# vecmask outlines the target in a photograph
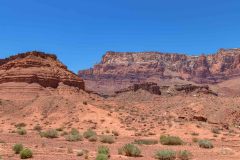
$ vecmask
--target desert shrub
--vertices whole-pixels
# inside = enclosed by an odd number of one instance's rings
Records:
[[[104,135],[100,137],[100,142],[105,143],[111,144],[115,142],[115,140],[113,136],[108,135]]]
[[[125,145],[121,148],[118,150],[118,153],[125,156],[134,157],[140,157],[141,155],[141,151],[138,147],[133,144],[127,144]]]
[[[95,136],[91,136],[90,138],[87,139],[91,142],[96,142],[98,138],[96,135]]]
[[[175,160],[176,158],[176,152],[172,150],[159,150],[161,151],[157,151],[155,155],[155,158],[159,160]]]
[[[90,129],[89,129],[83,133],[83,137],[88,139],[89,138],[93,136],[96,136],[97,135],[96,132]]]
[[[18,128],[16,132],[20,135],[24,135],[28,133],[27,132],[24,128]]]
[[[104,154],[98,154],[96,158],[96,160],[108,160],[108,156]]]
[[[110,152],[108,147],[106,146],[99,146],[98,149],[98,154],[104,154],[108,156],[110,156]]]
[[[13,147],[13,152],[14,150],[15,154],[19,154],[23,149],[23,145],[21,144],[15,144]]]
[[[21,128],[26,127],[26,124],[24,123],[19,123],[14,126],[17,128]]]
[[[54,129],[50,129],[44,132],[40,132],[40,136],[42,137],[51,138],[58,138],[58,132]]]
[[[114,130],[113,129],[112,134],[115,136],[119,136],[119,132],[118,132]]]
[[[147,145],[151,145],[158,144],[158,141],[157,140],[149,139],[138,139],[140,140],[135,140],[134,143],[136,144],[143,145],[141,144]]]
[[[170,135],[166,136],[164,135],[160,137],[160,143],[164,145],[182,145],[183,143],[183,142],[179,137],[175,136],[168,136]]]
[[[77,129],[73,128],[71,131],[65,138],[67,141],[79,141],[83,140],[83,138],[79,131]]]
[[[190,152],[186,150],[182,151],[179,151],[178,156],[179,159],[182,160],[189,160],[193,157],[192,156],[191,152]]]
[[[21,159],[25,159],[32,158],[33,154],[31,150],[27,148],[23,149],[20,153],[20,157]]]
[[[207,140],[199,140],[198,143],[200,148],[204,148],[209,149],[213,148],[213,145],[211,141]]]
[[[83,138],[82,137],[80,134],[70,134],[65,137],[66,140],[71,142],[78,141],[82,141]]]
[[[36,125],[36,127],[35,125],[33,129],[36,131],[40,132],[42,129],[43,128],[39,125]]]

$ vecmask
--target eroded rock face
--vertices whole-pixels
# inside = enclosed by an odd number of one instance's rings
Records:
[[[141,89],[149,92],[152,94],[161,95],[160,87],[155,83],[144,83],[140,84],[134,84],[134,85],[122,90],[114,92],[117,93],[115,94],[126,92],[133,91],[135,92]]]
[[[87,70],[79,71],[79,76],[83,78],[87,83],[90,90],[101,90],[100,87],[111,84],[116,84],[116,87],[111,87],[113,91],[114,89],[119,90],[119,86],[130,86],[137,83],[150,82],[154,82],[159,84],[163,81],[170,81],[175,80],[188,81],[201,84],[212,84],[221,82],[225,80],[240,76],[240,49],[220,49],[216,54],[210,55],[193,56],[189,56],[182,54],[172,54],[156,52],[140,52],[136,53],[126,52],[122,53],[118,52],[108,52],[103,56],[102,61],[91,69]]]
[[[14,82],[37,83],[44,87],[48,87],[57,88],[60,82],[66,85],[76,87],[80,89],[84,89],[84,81],[72,72],[67,69],[67,67],[60,62],[55,55],[47,54],[40,52],[32,51],[34,52],[29,52],[20,54],[4,59],[0,60],[0,84],[5,83]]]

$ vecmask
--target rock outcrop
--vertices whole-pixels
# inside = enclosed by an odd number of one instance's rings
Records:
[[[131,52],[107,52],[103,57],[101,62],[92,68],[87,70],[79,71],[79,76],[83,78],[88,85],[88,89],[101,92],[104,87],[108,85],[109,91],[114,91],[122,89],[137,83],[152,82],[162,85],[163,80],[166,83],[174,81],[173,83],[185,81],[201,84],[214,84],[233,78],[240,76],[240,49],[220,49],[216,54],[196,56],[189,56],[184,54],[152,52],[137,52],[139,53]],[[115,88],[111,86],[115,84]]]
[[[161,95],[160,87],[155,83],[144,83],[140,84],[134,84],[134,85],[122,90],[114,92],[117,94],[125,92],[133,91],[135,92],[141,89],[149,92],[152,94]]]
[[[70,86],[76,87],[84,90],[85,86],[83,80],[75,74],[67,69],[67,67],[60,62],[55,55],[47,54],[40,52],[32,51],[34,52],[29,52],[20,54],[4,59],[0,60],[0,84],[12,82],[16,82],[35,83],[39,84],[44,87],[57,88],[60,83]]]

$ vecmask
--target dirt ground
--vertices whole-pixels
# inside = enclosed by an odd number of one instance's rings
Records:
[[[238,125],[239,119],[238,115],[239,111],[240,98],[236,97],[183,96],[167,97],[155,96],[141,91],[138,93],[125,93],[116,97],[103,98],[93,94],[89,94],[69,89],[63,89],[55,91],[49,90],[44,90],[32,85],[30,89],[22,90],[22,95],[15,89],[0,90],[1,93],[9,93],[0,95],[0,155],[3,160],[19,160],[19,155],[14,154],[12,148],[14,144],[19,143],[33,150],[33,160],[77,160],[86,159],[95,160],[98,146],[103,145],[108,146],[110,150],[111,160],[133,159],[146,160],[153,160],[156,151],[164,149],[170,149],[175,151],[186,150],[191,151],[193,160],[240,160],[240,130]],[[42,138],[33,128],[37,125],[41,126],[43,130],[62,128],[63,131],[59,131],[59,136],[64,131],[68,132],[73,128],[78,129],[81,134],[85,131],[90,128],[97,132],[98,136],[105,135],[111,135],[113,131],[117,131],[120,135],[115,137],[115,142],[112,144],[104,144],[98,140],[95,142],[90,142],[86,139],[76,142],[67,142],[63,135],[53,139]],[[118,149],[127,143],[131,143],[139,139],[153,139],[158,141],[158,144],[150,145],[137,145],[141,150],[142,157],[132,158],[124,156],[118,154]],[[167,146],[159,143],[160,135],[168,135],[179,136],[185,143],[179,146]],[[193,138],[198,139],[208,139],[214,144],[214,149],[204,149],[199,147],[197,143],[193,142]],[[23,135],[17,134],[15,124],[24,123],[27,134]],[[76,156],[79,150],[88,151],[82,156]],[[213,133],[212,128],[219,128],[219,133]],[[33,89],[39,94],[32,94]]]

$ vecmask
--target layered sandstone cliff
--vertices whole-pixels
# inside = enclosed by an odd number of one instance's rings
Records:
[[[221,82],[225,80],[240,76],[240,49],[220,49],[216,54],[196,56],[189,56],[184,54],[152,52],[123,52],[107,52],[103,57],[101,62],[92,68],[87,70],[79,71],[78,75],[85,80],[88,85],[88,89],[98,91],[100,92],[105,90],[114,91],[118,90],[136,83],[149,82],[154,82],[159,84],[171,82],[175,83],[178,82],[186,82],[204,84],[213,84]]]
[[[60,83],[70,86],[76,87],[80,89],[84,89],[84,83],[82,79],[72,72],[67,69],[67,67],[60,62],[55,55],[47,54],[40,52],[32,51],[34,52],[29,52],[20,54],[4,59],[0,59],[0,84],[14,82],[36,83],[42,85],[40,86],[46,87],[57,88]]]

